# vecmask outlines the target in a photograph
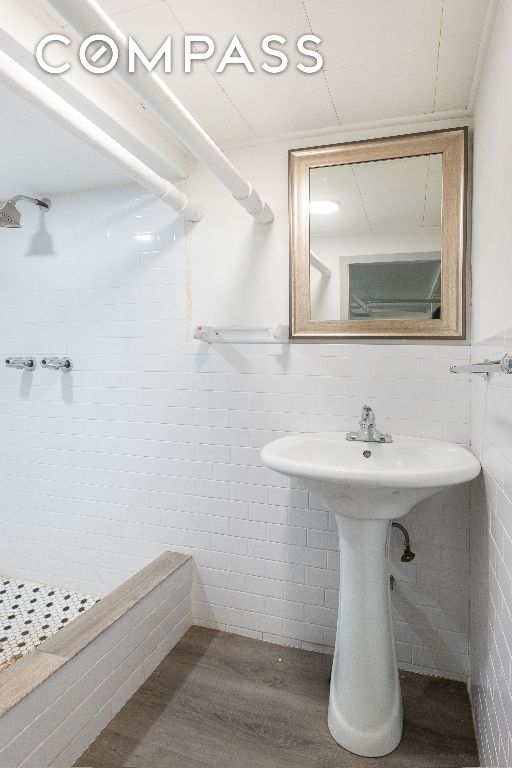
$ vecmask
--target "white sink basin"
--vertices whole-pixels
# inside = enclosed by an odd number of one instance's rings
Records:
[[[344,506],[336,511],[345,516],[372,519],[393,519],[406,513],[413,505],[446,486],[467,482],[480,474],[480,463],[472,454],[458,445],[442,441],[404,436],[395,436],[392,443],[372,443],[347,441],[343,433],[319,433],[315,434],[298,434],[279,439],[264,447],[261,454],[263,462],[269,467],[283,474],[300,478],[319,490],[330,500],[336,500]]]
[[[445,487],[470,481],[480,473],[480,464],[473,455],[461,447],[447,442],[396,435],[391,443],[348,441],[343,433],[295,434],[294,435],[277,440],[264,447],[261,454],[264,465],[286,475],[300,478],[311,488],[320,492],[336,517],[340,541],[340,592],[336,643],[331,680],[328,721],[331,734],[344,748],[362,756],[377,757],[391,753],[400,743],[402,731],[402,705],[392,626],[386,542],[390,521],[405,514],[417,503]]]

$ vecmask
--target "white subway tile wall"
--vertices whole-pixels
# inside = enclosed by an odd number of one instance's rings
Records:
[[[483,466],[483,475],[473,486],[471,496],[471,620],[470,624],[471,670],[471,692],[482,767],[512,765],[512,407],[512,377],[494,376],[488,385],[475,376],[472,385],[472,445]],[[506,352],[512,351],[512,333],[508,332],[499,337],[473,348],[473,361],[499,358]]]
[[[55,199],[46,221],[55,246],[53,256],[25,256],[37,220],[26,213],[23,230],[6,230],[0,272],[0,338],[4,355],[69,355],[76,365],[71,375],[38,369],[33,374],[0,368],[0,572],[103,595],[167,548],[193,553],[196,569],[192,612],[195,622],[301,647],[329,651],[334,645],[339,571],[336,530],[321,498],[260,465],[259,450],[267,442],[288,432],[353,429],[364,401],[374,406],[381,430],[451,440],[466,444],[469,439],[469,382],[450,375],[449,365],[468,360],[468,348],[460,345],[316,344],[211,346],[187,340],[187,237],[183,226],[167,207],[129,185]],[[393,604],[398,654],[402,667],[468,679],[468,488],[458,487],[431,498],[404,518],[417,559],[402,565],[400,534],[392,532],[390,569],[395,577]]]

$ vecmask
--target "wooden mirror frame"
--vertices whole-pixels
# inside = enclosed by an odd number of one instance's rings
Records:
[[[464,339],[466,326],[465,285],[467,158],[467,128],[452,129],[289,151],[290,283],[290,339],[380,338],[427,338]],[[443,161],[441,280],[441,318],[422,320],[312,320],[311,315],[310,284],[310,219],[309,214],[310,170],[314,168],[418,156],[442,153]]]

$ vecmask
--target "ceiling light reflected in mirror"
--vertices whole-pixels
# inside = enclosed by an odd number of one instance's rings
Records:
[[[315,215],[327,215],[335,213],[340,209],[340,204],[333,200],[311,200],[309,206],[310,214]]]

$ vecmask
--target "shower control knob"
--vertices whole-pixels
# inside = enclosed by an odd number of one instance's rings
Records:
[[[57,370],[63,372],[68,372],[72,370],[73,366],[71,359],[64,357],[61,358],[57,357],[44,357],[41,361],[41,366],[46,369]]]
[[[5,359],[5,363],[6,367],[22,370],[33,370],[36,366],[36,362],[34,358],[16,357],[9,357]]]

